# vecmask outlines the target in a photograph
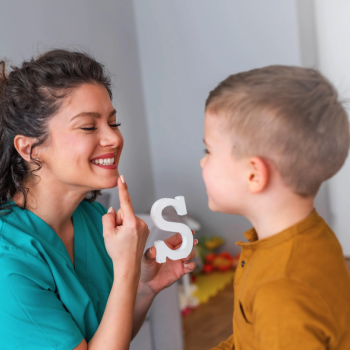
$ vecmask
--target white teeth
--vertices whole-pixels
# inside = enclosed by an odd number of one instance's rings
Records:
[[[115,159],[113,158],[107,158],[103,159],[99,159],[90,161],[94,164],[101,165],[111,165],[115,163]]]

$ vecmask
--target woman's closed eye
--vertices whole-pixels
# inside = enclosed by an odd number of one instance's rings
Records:
[[[111,127],[115,128],[121,126],[121,123],[119,122],[115,122],[117,123],[109,124],[110,128]]]
[[[205,154],[209,154],[209,152],[207,148],[205,148],[204,151]]]
[[[97,127],[83,127],[80,129],[88,131],[92,131],[97,130]],[[119,127],[122,124],[118,122],[118,123],[109,124],[110,127],[115,128]]]
[[[95,127],[82,127],[81,129],[83,130],[92,131],[98,129]]]

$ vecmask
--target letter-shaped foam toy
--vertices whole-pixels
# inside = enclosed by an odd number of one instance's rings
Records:
[[[165,263],[167,257],[172,260],[176,260],[185,258],[190,255],[193,245],[193,238],[192,233],[189,227],[182,223],[169,222],[164,220],[162,216],[162,212],[165,207],[172,206],[174,207],[178,215],[186,215],[187,211],[184,196],[179,196],[174,199],[170,198],[166,198],[160,199],[153,204],[151,211],[151,218],[155,226],[164,231],[179,232],[182,237],[182,246],[176,250],[171,249],[161,240],[155,241],[154,243],[156,250],[156,261],[159,263]]]

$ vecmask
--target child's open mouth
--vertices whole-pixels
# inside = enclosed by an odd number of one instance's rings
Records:
[[[108,153],[103,155],[102,155],[91,160],[90,162],[95,165],[96,165],[105,169],[116,169],[117,167],[117,165],[115,163],[115,159],[116,153]]]

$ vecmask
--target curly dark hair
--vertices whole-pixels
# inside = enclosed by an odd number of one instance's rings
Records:
[[[28,61],[24,61],[20,67],[11,66],[11,71],[7,74],[4,60],[0,62],[0,213],[11,212],[12,205],[8,201],[17,193],[21,193],[23,197],[22,209],[26,208],[29,189],[25,187],[25,180],[31,174],[41,169],[42,163],[32,158],[32,149],[45,141],[48,136],[48,121],[59,111],[64,99],[76,88],[85,83],[98,83],[106,88],[112,100],[111,80],[103,65],[86,53],[70,51],[56,48]],[[37,138],[38,142],[33,145],[30,154],[31,162],[37,166],[34,170],[30,170],[29,165],[20,155],[14,147],[14,139],[16,135],[23,135],[29,137]],[[100,191],[95,190],[90,192],[84,200],[91,202],[99,195]]]

